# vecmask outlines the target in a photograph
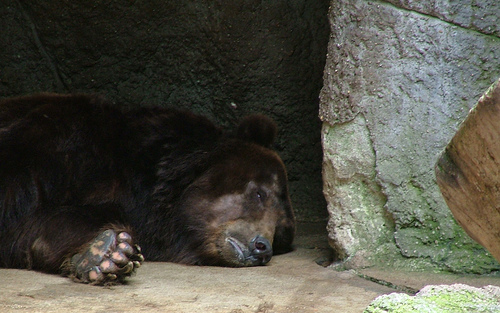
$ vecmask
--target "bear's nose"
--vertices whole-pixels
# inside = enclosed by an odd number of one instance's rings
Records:
[[[251,252],[251,256],[252,256],[260,261],[260,265],[264,265],[268,263],[271,259],[273,253],[272,246],[269,241],[265,238],[259,235],[258,235],[251,240],[249,249]]]

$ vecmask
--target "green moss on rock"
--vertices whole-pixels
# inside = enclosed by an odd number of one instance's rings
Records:
[[[414,296],[401,293],[395,293],[378,297],[365,309],[364,313],[380,313],[384,312],[399,313],[427,313],[449,313],[472,312],[487,312],[489,313],[500,312],[500,287],[494,286],[487,286],[483,288],[478,288],[456,283],[455,285],[441,285],[437,286],[433,285],[425,287]]]

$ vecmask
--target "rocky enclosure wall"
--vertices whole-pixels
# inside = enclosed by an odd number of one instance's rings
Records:
[[[320,117],[323,122],[322,136],[324,152],[323,177],[330,218],[328,229],[331,242],[341,257],[347,259],[346,266],[361,266],[383,261],[396,265],[439,268],[457,272],[485,273],[499,270],[500,266],[487,252],[469,238],[454,220],[437,187],[433,168],[439,154],[453,136],[459,125],[484,91],[500,76],[500,3],[496,0],[470,1],[395,1],[336,0],[331,2],[329,14],[331,33],[320,103]]]
[[[202,113],[217,122],[229,127],[235,125],[241,117],[254,112],[267,114],[276,120],[280,129],[277,149],[288,168],[292,202],[299,220],[319,220],[327,218],[326,205],[322,192],[321,167],[322,153],[320,139],[321,124],[317,116],[318,96],[321,87],[329,31],[327,18],[328,2],[320,0],[236,1],[231,0],[217,1],[71,1],[1,0],[0,5],[0,98],[42,91],[98,93],[125,106],[158,105],[178,107]]]

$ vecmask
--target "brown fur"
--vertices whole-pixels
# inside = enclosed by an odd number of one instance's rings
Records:
[[[288,194],[286,173],[283,163],[275,152],[269,149],[276,133],[276,125],[269,119],[260,115],[247,117],[234,132],[225,132],[206,119],[188,112],[158,108],[144,108],[126,112],[98,97],[83,95],[65,95],[44,94],[4,100],[0,104],[0,242],[0,266],[30,268],[51,272],[61,272],[72,255],[81,252],[104,228],[131,232],[135,241],[141,245],[146,259],[194,264],[237,266],[254,265],[267,239],[276,253],[289,251],[294,237],[295,221]],[[243,247],[245,258],[254,248],[256,255],[243,262],[234,243]]]

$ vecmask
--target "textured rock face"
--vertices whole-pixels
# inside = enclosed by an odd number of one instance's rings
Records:
[[[328,229],[332,244],[341,258],[352,255],[361,250],[374,248],[385,243],[390,240],[392,225],[385,215],[383,206],[386,200],[375,180],[376,176],[375,167],[375,155],[371,144],[365,118],[359,114],[354,120],[349,123],[332,127],[325,123],[322,134],[324,148],[324,158],[325,194],[330,214]]]
[[[480,6],[469,4],[452,5],[446,1],[436,4],[432,1],[391,1],[392,3],[342,0],[332,1],[330,11],[331,35],[320,103],[320,117],[324,123],[323,129],[325,194],[329,200],[330,222],[330,239],[343,256],[383,254],[386,248],[407,258],[418,259],[452,271],[481,273],[499,269],[499,265],[479,246],[472,241],[456,223],[441,196],[435,180],[433,168],[439,154],[453,136],[459,125],[480,96],[500,75],[500,58],[498,26],[490,21],[490,16],[500,16],[500,7],[496,1],[486,1]],[[341,179],[343,168],[351,163],[349,179]],[[335,149],[341,143],[344,150],[339,154]],[[341,229],[350,229],[347,236]],[[356,244],[367,241],[368,245]]]
[[[462,284],[455,284],[453,285],[431,285],[423,287],[415,296],[399,293],[395,293],[380,296],[373,301],[366,309],[364,313],[402,312],[409,313],[432,312],[450,313],[463,312],[500,312],[500,287],[491,285],[482,288],[478,288]]]
[[[207,116],[218,123],[229,126],[248,113],[257,112],[268,114],[277,121],[280,129],[278,149],[288,168],[292,201],[300,220],[322,219],[326,217],[325,202],[322,194],[320,129],[321,124],[317,116],[318,96],[321,86],[328,38],[327,2],[298,0],[265,2],[257,1],[117,1],[113,2],[87,1],[65,1],[3,0],[0,4],[0,37],[4,47],[0,51],[0,95],[4,97],[42,91],[100,93],[127,106],[148,105],[163,105],[187,108]]]

